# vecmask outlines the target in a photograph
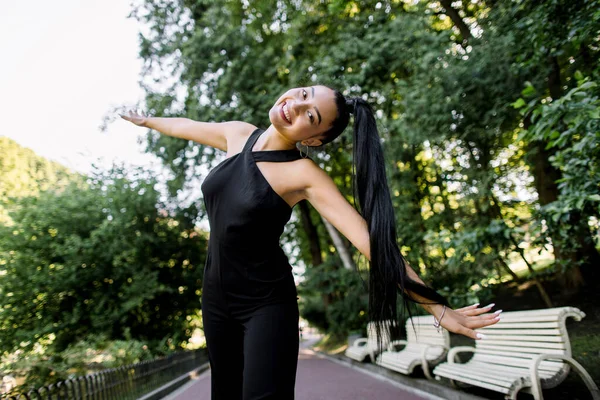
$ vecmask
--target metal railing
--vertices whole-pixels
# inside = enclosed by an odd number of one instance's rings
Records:
[[[108,369],[48,385],[16,395],[0,395],[0,399],[13,400],[69,400],[73,399],[98,400],[124,400],[135,399],[196,368],[208,361],[208,357],[204,348],[199,350],[175,353],[165,357],[120,367]]]

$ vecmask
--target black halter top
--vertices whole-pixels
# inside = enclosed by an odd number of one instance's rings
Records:
[[[264,130],[256,129],[249,137],[242,151],[226,159],[210,171],[201,186],[210,226],[210,235],[207,258],[203,280],[203,303],[215,296],[224,300],[231,312],[238,315],[254,310],[263,305],[297,300],[297,294],[290,264],[279,243],[285,225],[291,217],[292,207],[279,195],[275,192],[258,167],[256,162],[286,162],[300,159],[302,154],[296,149],[286,150],[252,151],[253,146]]]

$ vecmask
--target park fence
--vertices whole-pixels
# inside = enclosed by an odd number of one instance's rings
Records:
[[[120,367],[108,369],[41,387],[21,394],[0,396],[1,400],[70,400],[74,399],[97,400],[131,400],[136,399],[185,374],[195,369],[208,361],[205,349],[191,351],[180,352],[153,360],[143,361],[138,363]]]

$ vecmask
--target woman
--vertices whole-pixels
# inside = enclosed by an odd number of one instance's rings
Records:
[[[392,204],[387,184],[382,150],[373,111],[361,98],[347,99],[338,91],[321,85],[290,89],[279,98],[269,112],[270,126],[265,131],[245,122],[203,123],[184,118],[155,118],[130,112],[124,119],[174,137],[195,141],[227,152],[227,158],[209,173],[202,185],[211,230],[203,283],[202,306],[204,326],[211,367],[212,399],[293,399],[298,352],[298,312],[296,292],[290,265],[279,245],[279,238],[295,204],[307,199],[318,212],[354,244],[371,261],[369,305],[370,319],[374,321],[397,320],[396,299],[398,289],[405,298],[421,304],[447,330],[477,339],[483,338],[474,329],[494,324],[499,320],[499,312],[484,315],[493,305],[477,309],[477,304],[453,311],[444,298],[426,285],[403,259],[398,248]],[[317,164],[296,149],[298,144],[307,148],[326,144],[339,136],[347,126],[351,113],[354,117],[354,171],[360,214],[344,198],[330,177]]]

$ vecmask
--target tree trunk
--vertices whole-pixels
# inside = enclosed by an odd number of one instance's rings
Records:
[[[311,256],[311,261],[313,266],[321,265],[323,261],[319,237],[317,229],[310,215],[310,208],[307,201],[303,200],[298,203],[301,215],[302,226],[308,238]],[[332,301],[332,294],[322,293],[321,296],[325,310],[328,306]]]
[[[441,5],[445,10],[445,14],[452,20],[454,24],[459,30],[464,40],[466,41],[472,38],[472,35],[469,28],[460,15],[458,11],[452,5],[452,0],[440,0]]]
[[[342,261],[344,268],[351,270],[355,270],[356,268],[349,250],[338,231],[324,218],[322,216],[322,220],[325,225],[327,230]]]
[[[519,278],[517,274],[513,271],[512,270],[503,258],[502,258],[499,254],[497,258],[499,263],[504,270],[511,275],[512,279],[516,282],[519,281]]]
[[[310,216],[310,209],[307,201],[305,200],[299,202],[298,205],[300,210],[301,216],[302,225],[309,241],[309,245],[311,257],[311,261],[314,267],[323,263],[321,248],[318,233],[315,225],[314,225]]]

